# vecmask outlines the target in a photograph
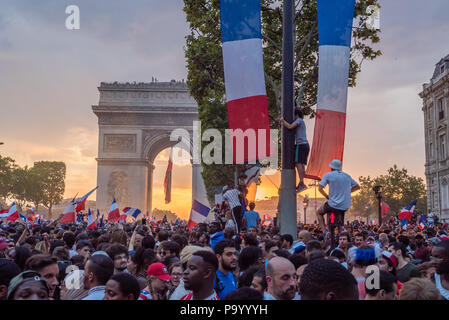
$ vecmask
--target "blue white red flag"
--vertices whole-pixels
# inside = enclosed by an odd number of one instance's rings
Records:
[[[330,171],[329,164],[333,159],[343,160],[345,133],[348,83],[350,60],[350,53],[353,19],[356,0],[317,0],[318,29],[319,37],[319,60],[318,91],[313,143],[305,177],[310,179],[321,180],[324,174]]]
[[[79,211],[85,210],[85,204],[87,199],[98,187],[98,186],[96,187],[87,193],[87,194],[80,198],[78,198],[75,200],[76,206],[76,212],[81,212]]]
[[[118,221],[120,217],[120,212],[116,202],[115,198],[114,198],[112,203],[110,207],[110,210],[108,214],[108,221]]]
[[[220,0],[220,9],[222,45],[226,97],[229,125],[229,129],[234,130],[234,134],[231,138],[231,143],[234,163],[242,163],[270,157],[278,149],[271,147],[271,138],[265,82],[262,46],[261,19],[261,0]],[[235,137],[243,138],[244,134],[249,129],[255,133],[254,140],[246,145],[237,147],[238,141]]]
[[[141,212],[139,209],[135,208],[134,208],[127,207],[123,209],[123,211],[127,216],[131,216],[135,219],[137,219],[137,218]]]
[[[413,215],[414,210],[417,202],[417,200],[414,200],[400,211],[399,215],[399,219],[411,220]]]
[[[7,217],[7,221],[17,221],[15,220],[19,219],[19,213],[14,202],[13,203],[8,212]]]
[[[74,223],[75,221],[75,202],[71,200],[64,210],[62,214],[62,217],[60,221],[62,224],[69,223]]]
[[[171,199],[171,193],[172,177],[172,173],[173,165],[172,158],[173,148],[171,148],[170,151],[168,164],[164,180],[164,186],[165,202],[166,204],[170,203]]]
[[[88,219],[87,228],[90,229],[94,229],[96,227],[96,223],[92,213],[90,209],[88,211]]]

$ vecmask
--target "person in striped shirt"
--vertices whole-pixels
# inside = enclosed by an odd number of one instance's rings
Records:
[[[242,204],[241,204],[240,200],[240,196],[243,196],[237,189],[233,188],[229,188],[228,186],[224,186],[223,189],[223,199],[227,201],[232,212],[233,217],[237,226],[237,233],[239,233],[242,228],[243,224],[242,220],[243,216],[242,212],[243,210]]]
[[[208,251],[198,251],[193,253],[187,263],[187,266],[184,272],[183,280],[185,289],[193,291],[180,298],[180,300],[220,300],[218,295],[214,289],[214,281],[216,277],[216,272],[218,268],[218,259],[214,254]]]

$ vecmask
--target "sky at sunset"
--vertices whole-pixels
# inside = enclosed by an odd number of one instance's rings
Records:
[[[61,1],[51,0],[3,0],[0,15],[0,116],[2,124],[0,130],[0,155],[12,157],[21,165],[32,166],[35,160],[65,161],[67,168],[65,197],[73,197],[76,193],[83,194],[96,185],[96,159],[98,152],[98,122],[90,107],[98,103],[99,97],[97,88],[101,82],[149,82],[153,76],[162,81],[187,79],[187,71],[184,55],[185,35],[189,33],[181,0],[124,1],[106,0]],[[449,0],[380,0],[381,41],[375,48],[382,49],[383,55],[372,62],[365,60],[356,88],[349,88],[344,163],[344,170],[356,178],[363,175],[378,176],[395,164],[408,169],[411,174],[424,178],[424,136],[422,104],[418,94],[433,74],[435,64],[449,52],[447,37],[449,29]],[[169,209],[180,214],[182,218],[188,218],[191,200],[191,165],[174,166],[172,203],[165,205],[163,199],[163,181],[169,152],[167,148],[157,156],[154,175],[153,208]],[[65,27],[65,7],[72,4],[79,5],[81,16],[81,29],[69,31]],[[258,200],[276,194],[281,179],[279,174],[264,178],[257,195]],[[308,139],[312,140],[314,119],[306,121]],[[306,192],[313,197],[313,188]]]

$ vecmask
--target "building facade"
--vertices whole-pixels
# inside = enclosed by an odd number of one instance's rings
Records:
[[[448,125],[449,113],[449,55],[442,59],[437,63],[432,77],[429,83],[423,84],[423,90],[419,95],[423,101],[423,105],[422,110],[424,114],[425,146],[425,154],[426,158],[425,169],[427,188],[427,207],[429,211],[433,212],[444,221],[449,221],[449,158],[448,145],[449,129]]]

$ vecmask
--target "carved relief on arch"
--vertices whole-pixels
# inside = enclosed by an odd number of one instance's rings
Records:
[[[128,176],[125,172],[121,170],[115,169],[110,173],[107,190],[109,199],[108,203],[112,203],[113,198],[115,198],[119,207],[125,207],[129,205],[129,185]]]

